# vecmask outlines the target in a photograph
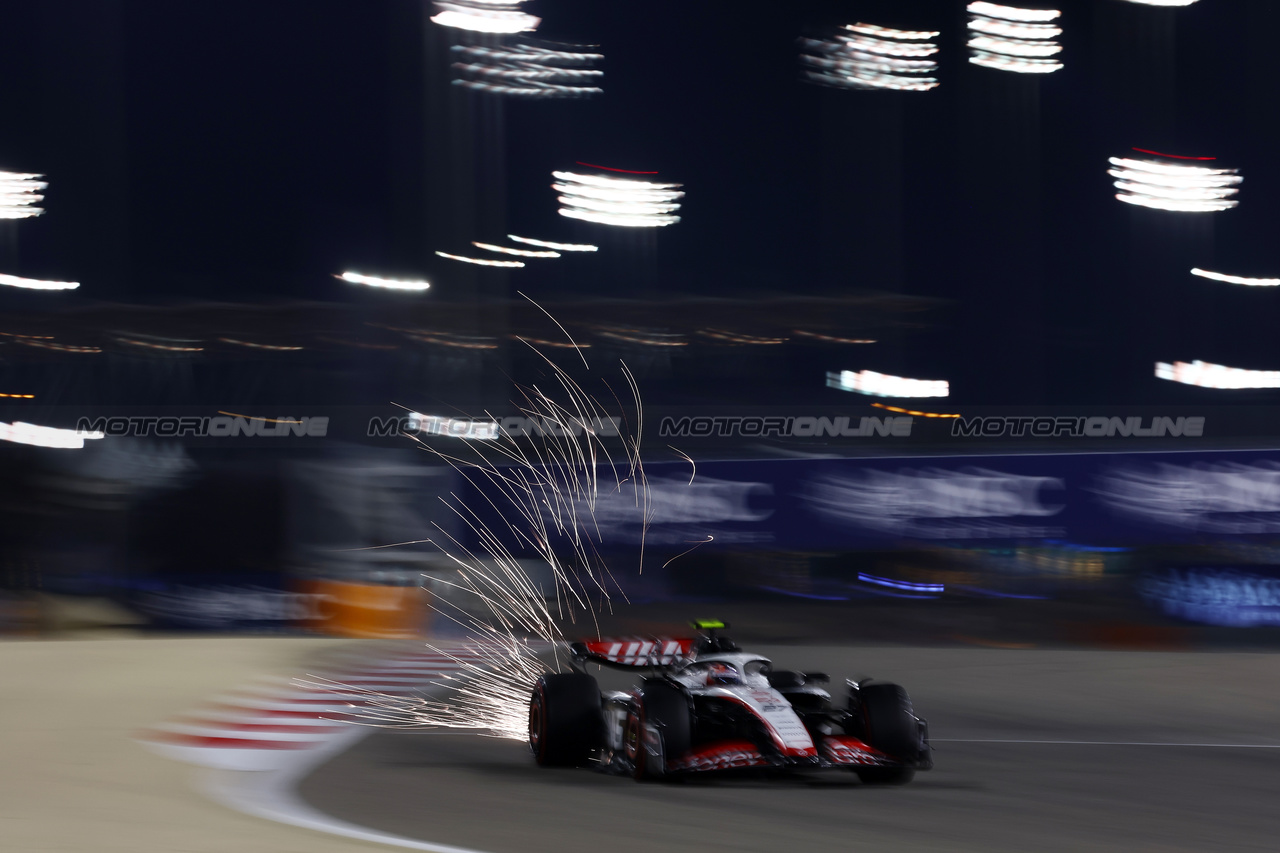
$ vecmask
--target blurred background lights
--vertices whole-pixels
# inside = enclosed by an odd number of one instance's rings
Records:
[[[36,205],[44,199],[42,192],[49,184],[40,180],[44,175],[0,171],[0,219],[23,219],[41,215],[45,211]]]
[[[1251,278],[1231,275],[1209,271],[1193,267],[1191,274],[1216,281],[1233,284],[1249,286],[1260,286],[1269,287],[1280,286],[1280,279],[1270,278]]]
[[[436,250],[435,255],[448,259],[476,265],[505,268],[523,268],[525,264],[519,261],[510,261],[483,259],[457,255]]]
[[[117,343],[127,346],[165,352],[188,353],[203,352],[205,348],[197,345],[198,341],[162,338],[148,335],[136,335],[131,337],[127,336],[116,336],[112,339]]]
[[[979,0],[969,3],[968,10],[971,14],[1004,20],[1031,23],[1048,23],[1060,17],[1061,13],[1057,10],[1030,9],[1005,6]]]
[[[746,334],[717,328],[698,329],[697,334],[720,343],[739,345],[774,345],[785,344],[788,339],[783,337],[762,336]]]
[[[876,396],[911,398],[936,397],[949,397],[949,383],[945,380],[927,380],[888,375],[868,370],[857,372],[845,370],[838,373],[831,372],[827,373],[827,386],[833,388]]]
[[[602,326],[595,329],[596,335],[607,340],[643,346],[664,347],[683,347],[688,345],[688,341],[683,339],[680,334],[655,330],[609,326]]]
[[[1157,209],[1181,212],[1217,212],[1237,207],[1238,201],[1230,197],[1238,193],[1238,186],[1243,180],[1236,169],[1223,169],[1151,159],[1121,158],[1111,157],[1109,161],[1112,167],[1107,173],[1115,179],[1118,199],[1127,203]]]
[[[379,288],[412,291],[422,291],[430,288],[430,284],[422,280],[400,280],[388,279],[365,275],[353,272],[345,272],[337,278],[353,283]]]
[[[588,46],[565,46],[551,47],[536,45],[526,41],[518,44],[497,46],[454,45],[451,49],[455,59],[452,65],[454,77],[453,84],[478,91],[533,98],[560,98],[588,96],[604,92],[597,84],[604,73],[589,66],[604,59],[603,54],[589,51]],[[562,47],[572,47],[577,49],[568,51]]]
[[[475,241],[471,244],[483,250],[492,252],[532,258],[558,258],[563,256],[560,253],[552,250],[527,250],[501,246]]]
[[[872,344],[876,343],[876,339],[862,338],[852,338],[845,336],[828,334],[802,329],[796,329],[791,332],[796,336],[826,343],[847,344]]]
[[[674,213],[681,207],[678,200],[684,196],[678,183],[662,183],[626,178],[608,177],[557,171],[552,173],[556,181],[552,186],[559,194],[560,214],[567,217],[602,224],[629,227],[660,227],[680,222],[680,217]]]
[[[1180,362],[1169,363],[1157,362],[1155,366],[1155,377],[1162,379],[1206,388],[1223,389],[1261,389],[1280,388],[1280,371],[1272,370],[1255,370],[1230,367],[1196,360],[1190,363]]]
[[[970,14],[968,46],[971,50],[970,63],[1017,73],[1050,73],[1063,67],[1062,63],[1054,58],[1062,49],[1056,38],[1062,34],[1061,28],[1052,23],[1061,15],[1057,10],[1026,9],[999,5],[987,2],[973,2],[967,7]]]
[[[935,419],[956,419],[961,417],[961,414],[928,412],[903,408],[876,402],[872,402],[871,406],[883,409],[887,411],[919,417]]]
[[[80,284],[76,282],[47,281],[30,279],[4,274],[0,274],[0,285],[37,290],[73,290],[79,288]]]
[[[501,437],[501,429],[499,423],[489,420],[478,420],[421,414],[412,411],[408,416],[408,428],[413,432],[475,440],[495,440]]]
[[[284,352],[289,351],[301,351],[305,348],[301,346],[267,344],[226,337],[219,337],[218,340],[224,343],[258,350]]]
[[[535,31],[541,19],[519,10],[523,0],[436,0],[435,5],[436,14],[430,19],[436,24],[446,27],[484,33],[509,34]]]
[[[101,439],[105,435],[100,432],[81,432],[74,430],[40,426],[22,422],[8,423],[0,422],[0,441],[4,441],[54,449],[82,449],[86,439]]]
[[[846,88],[925,91],[940,85],[934,76],[939,65],[931,57],[938,53],[938,46],[929,40],[938,37],[938,32],[901,30],[860,23],[845,26],[835,38],[826,40],[802,39],[801,63],[806,66],[805,75],[809,81],[825,85]]]
[[[1183,7],[1191,5],[1199,0],[1123,0],[1127,2],[1142,5],[1165,7]]]
[[[62,344],[51,340],[33,339],[19,339],[18,343],[25,346],[38,348],[61,352],[87,354],[95,354],[103,352],[100,347]]]
[[[587,244],[570,244],[547,241],[508,234],[507,237],[512,241],[562,252],[598,252],[598,246]]]

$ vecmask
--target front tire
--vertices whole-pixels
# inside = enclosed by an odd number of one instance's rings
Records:
[[[628,755],[632,762],[634,778],[638,780],[667,777],[667,763],[689,751],[692,738],[692,722],[689,700],[683,691],[671,684],[656,681],[643,686],[636,710],[629,714],[626,725],[625,742]],[[653,725],[658,733],[660,762],[655,762],[644,742],[646,727]]]
[[[593,751],[603,746],[604,724],[600,692],[595,678],[584,673],[545,674],[536,683],[530,700],[529,715],[529,744],[539,766],[576,766],[586,763]]]
[[[897,761],[915,762],[920,750],[919,722],[915,716],[909,695],[900,685],[889,683],[876,683],[866,685],[851,693],[849,705],[854,718],[850,733],[861,738],[864,742]],[[854,769],[860,780],[866,784],[899,785],[909,783],[915,775],[914,767],[865,767]]]
[[[909,784],[914,778],[915,769],[907,767],[870,767],[857,769],[856,774],[863,784],[889,786]]]

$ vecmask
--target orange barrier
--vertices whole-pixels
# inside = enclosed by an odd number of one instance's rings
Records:
[[[326,580],[299,581],[299,591],[314,596],[318,604],[309,618],[299,622],[300,626],[321,633],[345,637],[379,639],[398,639],[418,637],[424,635],[430,610],[427,604],[428,592],[420,587],[365,584]]]

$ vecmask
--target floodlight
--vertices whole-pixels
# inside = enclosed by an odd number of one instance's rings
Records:
[[[1272,370],[1256,370],[1231,367],[1198,361],[1190,362],[1156,363],[1154,375],[1158,378],[1201,387],[1217,389],[1265,389],[1280,388],[1280,371]]]
[[[674,213],[681,207],[678,200],[684,196],[679,184],[658,182],[556,171],[552,173],[556,181],[552,186],[558,193],[561,215],[595,223],[628,227],[660,227],[680,222],[680,217]]]
[[[1167,159],[1162,160],[1112,157],[1109,161],[1112,167],[1107,173],[1115,179],[1118,199],[1127,203],[1150,208],[1179,212],[1216,212],[1237,207],[1239,202],[1231,197],[1239,192],[1238,186],[1243,180],[1236,169],[1225,169],[1171,162]]]
[[[827,386],[835,388],[876,396],[913,398],[949,396],[949,384],[947,380],[928,380],[888,375],[868,370],[857,372],[845,370],[838,373],[827,372]]]
[[[801,63],[806,66],[805,77],[812,82],[842,88],[926,91],[940,85],[934,76],[939,65],[932,57],[938,53],[938,46],[930,40],[939,36],[938,32],[900,30],[862,23],[846,25],[835,38],[826,40],[802,39]]]
[[[970,62],[981,66],[1018,73],[1050,73],[1064,67],[1055,57],[1063,49],[1056,40],[1063,32],[1054,22],[1061,15],[1058,10],[1026,9],[979,1],[968,4]]]

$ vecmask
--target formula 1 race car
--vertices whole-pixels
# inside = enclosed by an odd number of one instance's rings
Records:
[[[750,768],[790,770],[841,768],[853,770],[865,784],[903,784],[933,765],[926,721],[915,716],[907,691],[895,684],[869,680],[849,681],[843,707],[833,706],[826,674],[774,670],[769,659],[742,651],[730,640],[717,634],[723,622],[696,622],[694,626],[708,633],[695,639],[604,640],[569,644],[572,671],[541,676],[532,692],[529,715],[529,743],[539,766],[595,766],[605,771],[629,774],[638,780],[674,778],[688,774]],[[601,691],[595,678],[585,671],[589,663],[640,672],[639,682],[630,692]]]

